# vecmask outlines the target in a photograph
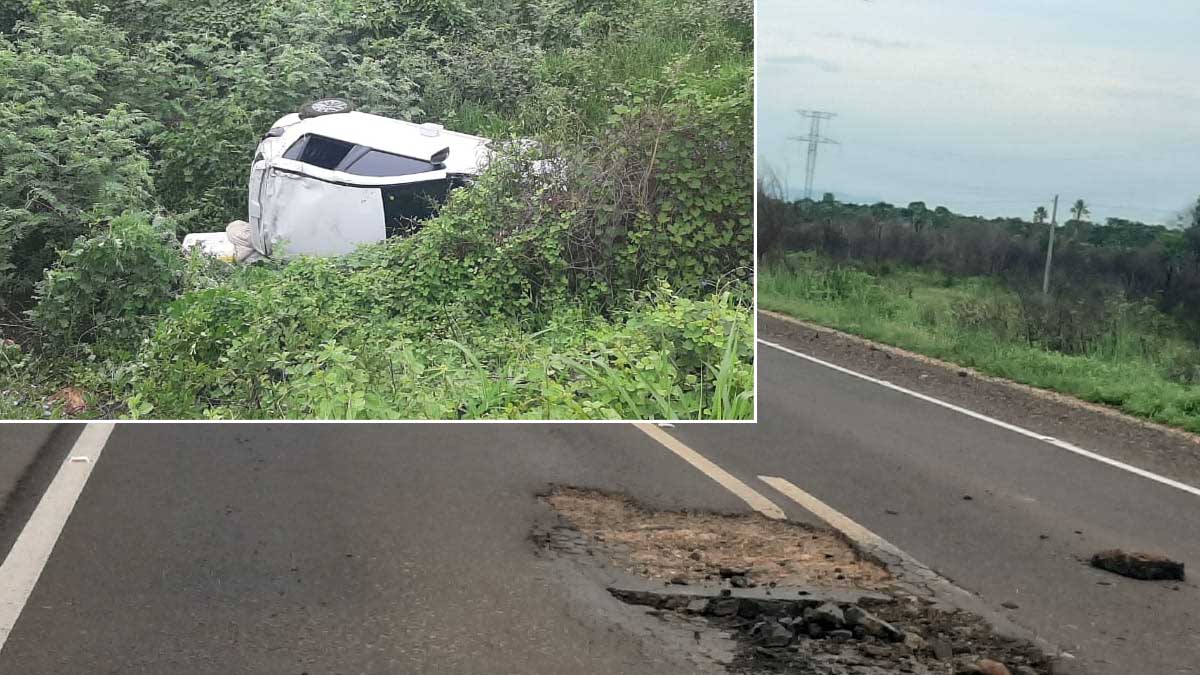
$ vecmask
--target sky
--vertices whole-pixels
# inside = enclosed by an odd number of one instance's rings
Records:
[[[788,138],[808,134],[808,122],[795,112],[803,108],[837,113],[821,130],[840,144],[820,146],[814,183],[815,196],[832,191],[841,201],[907,204],[914,200],[968,214],[1027,217],[1060,193],[1060,223],[1066,207],[1080,197],[1090,205],[1092,222],[1115,216],[1168,225],[1200,196],[1200,0],[757,0],[758,156],[760,176],[771,170],[795,197],[802,196],[807,145]]]

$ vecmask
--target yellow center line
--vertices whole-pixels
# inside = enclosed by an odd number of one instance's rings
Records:
[[[652,424],[646,423],[635,423],[636,427],[643,432],[744,501],[754,510],[772,519],[785,520],[786,516],[783,510],[763,495],[666,432]]]

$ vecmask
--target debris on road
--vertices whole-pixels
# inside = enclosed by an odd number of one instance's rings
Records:
[[[1050,659],[1036,644],[997,633],[982,617],[912,593],[894,582],[882,566],[859,555],[852,545],[832,532],[757,516],[657,511],[618,496],[561,487],[542,497],[568,524],[535,531],[534,540],[550,551],[598,561],[601,553],[629,576],[625,582],[607,587],[609,594],[629,605],[642,607],[659,620],[701,634],[726,635],[736,643],[729,672],[819,675],[889,675],[897,672],[918,675],[1045,675],[1050,672]]]
[[[1012,675],[1010,670],[1003,664],[990,659],[982,659],[976,664],[980,672],[984,675]]]
[[[770,596],[763,590],[732,595],[716,588],[656,589],[650,583],[645,587],[609,587],[611,595],[629,604],[646,606],[662,620],[690,621],[702,617],[717,629],[731,633],[741,646],[730,670],[745,673],[792,673],[810,675],[881,675],[899,672],[930,675],[1036,675],[1050,672],[1050,661],[1033,645],[995,634],[985,621],[966,612],[942,610],[930,602],[871,591],[805,589],[803,596],[793,592],[784,596],[780,587]]]
[[[1112,549],[1099,552],[1093,555],[1090,562],[1092,566],[1124,576],[1141,580],[1184,580],[1184,564],[1170,559],[1164,556],[1137,552],[1127,552],[1121,549]]]

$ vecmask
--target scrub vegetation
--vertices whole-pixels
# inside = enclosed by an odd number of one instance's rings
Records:
[[[760,245],[770,241],[759,276],[760,306],[969,367],[989,374],[1075,396],[1162,423],[1200,433],[1200,201],[1171,228],[1115,220],[1099,225],[1075,217],[1057,228],[1051,293],[1042,294],[1042,277],[1048,224],[1011,219],[986,220],[913,205],[903,208],[819,202],[785,202],[760,193]]]
[[[9,417],[338,418],[748,418],[752,413],[752,6],[750,0],[509,0],[483,5],[452,0],[250,0],[193,3],[174,0],[29,0],[0,10],[0,307],[0,415]],[[349,98],[361,110],[496,138],[537,137],[540,149],[503,153],[476,183],[459,191],[416,235],[367,246],[346,257],[267,262],[243,267],[180,253],[178,241],[188,231],[216,231],[244,216],[249,160],[262,133],[280,116],[328,95]],[[531,171],[532,161],[552,156],[553,171]]]

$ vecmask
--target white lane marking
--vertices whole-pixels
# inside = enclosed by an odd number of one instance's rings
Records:
[[[95,466],[114,427],[114,423],[90,423],[85,428],[70,451],[69,459],[65,461],[52,481],[0,567],[0,650],[1,652],[41,574],[68,518],[91,473]]]
[[[762,344],[831,369],[896,391],[1005,429],[1033,439],[1041,441],[1079,455],[1189,493],[1200,497],[1200,488],[1172,479],[1079,447],[1065,441],[1038,433],[903,387],[837,365],[765,340],[759,340]]]
[[[701,455],[677,439],[651,424],[645,423],[634,423],[636,427],[672,452],[747,503],[751,508],[772,519],[785,520],[786,516],[782,509],[756,490]]]

